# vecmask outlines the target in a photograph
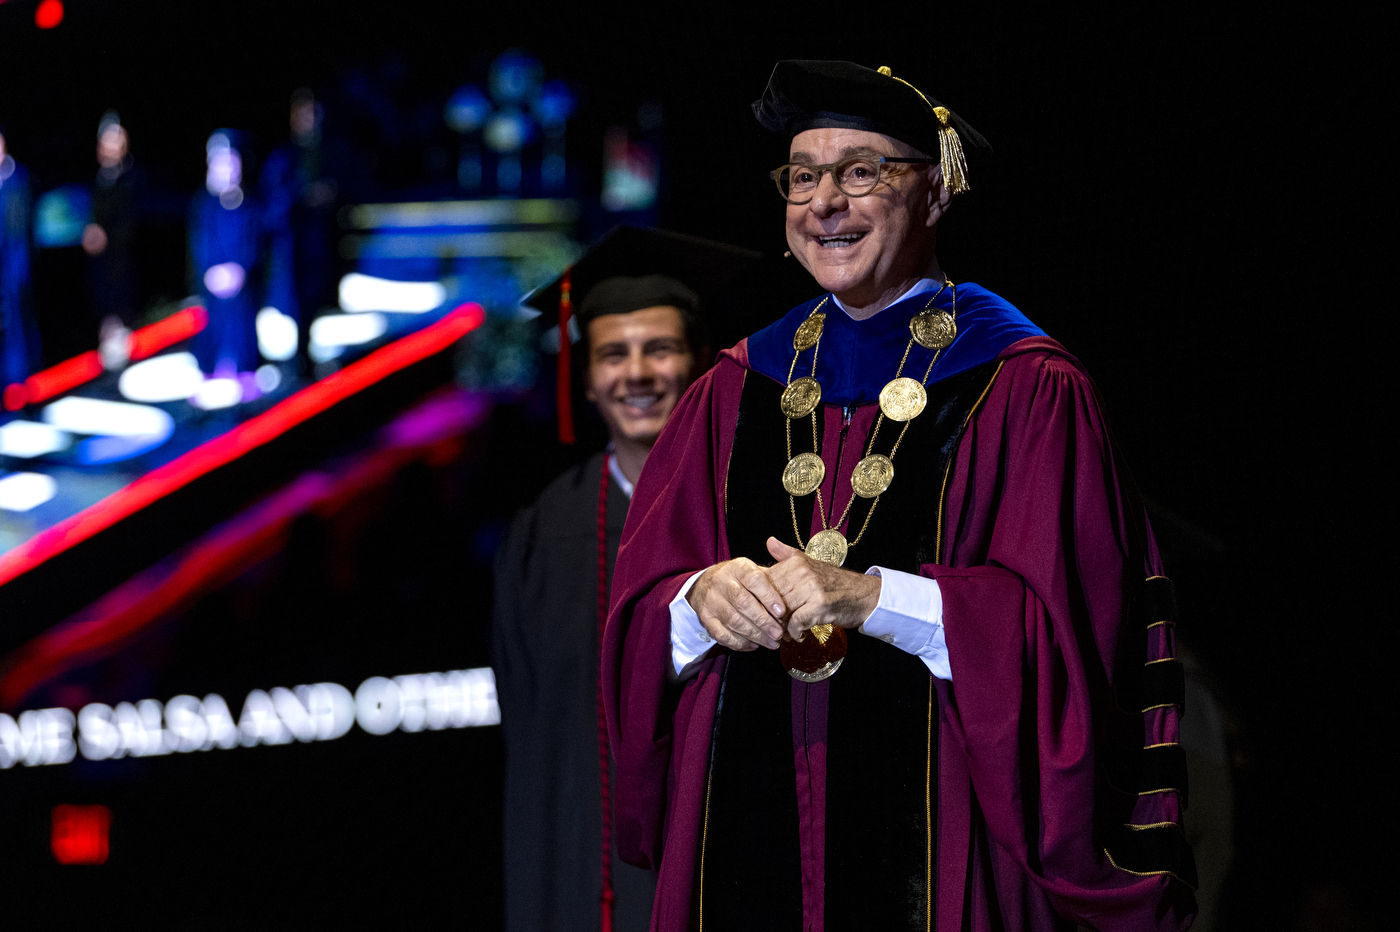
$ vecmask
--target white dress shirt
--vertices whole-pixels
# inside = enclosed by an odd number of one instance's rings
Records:
[[[951,682],[952,674],[943,627],[941,591],[936,580],[882,567],[871,567],[866,574],[881,577],[880,596],[876,607],[857,630],[865,635],[879,638],[897,648],[920,658],[934,676]],[[716,646],[687,599],[688,593],[704,570],[690,576],[670,604],[672,656],[673,667],[678,676],[683,676],[685,669]]]

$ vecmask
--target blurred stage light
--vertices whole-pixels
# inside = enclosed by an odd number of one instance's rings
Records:
[[[57,429],[50,425],[24,420],[16,420],[0,426],[0,454],[22,459],[26,459],[64,450],[71,444],[71,437],[65,432]]]
[[[0,479],[0,509],[13,512],[26,512],[52,499],[56,493],[56,482],[51,476],[30,472],[19,472],[9,474]]]
[[[341,309],[348,312],[382,311],[406,313],[422,313],[437,309],[446,301],[446,288],[437,282],[396,281],[351,272],[342,278],[339,285],[339,300]]]
[[[204,410],[215,410],[235,406],[244,399],[244,390],[239,378],[210,378],[204,380],[190,399],[191,404]]]
[[[490,65],[489,82],[492,97],[498,102],[504,104],[518,104],[526,101],[538,93],[545,69],[540,61],[527,53],[514,49],[501,53]]]
[[[449,128],[458,133],[472,132],[480,128],[493,108],[486,96],[477,86],[468,84],[458,88],[449,98],[444,109],[444,121]]]
[[[63,3],[59,0],[42,0],[36,8],[34,17],[36,26],[41,29],[52,29],[59,25],[63,20],[65,12]]]
[[[393,677],[370,677],[353,694],[341,684],[327,683],[250,691],[236,722],[222,697],[212,693],[201,701],[190,695],[176,696],[164,705],[153,699],[109,705],[90,702],[75,715],[66,708],[31,710],[14,717],[0,713],[0,768],[68,763],[78,753],[92,761],[256,746],[334,740],[346,735],[356,722],[370,735],[498,725],[500,721],[493,670],[485,668]]]
[[[275,390],[281,383],[281,372],[275,365],[265,364],[257,369],[254,374],[255,385],[261,394],[268,394]]]
[[[548,127],[564,124],[574,111],[576,99],[566,82],[559,80],[551,80],[544,85],[539,96],[534,103],[534,110],[541,123]]]
[[[565,199],[526,198],[510,200],[475,200],[362,204],[349,209],[345,218],[353,229],[409,228],[449,226],[482,227],[509,225],[568,225],[580,218],[580,207],[576,201]]]
[[[110,809],[102,805],[78,805],[60,804],[52,809],[51,836],[51,851],[59,864],[104,864],[109,857],[109,835],[112,816]]]
[[[246,273],[242,266],[234,262],[225,262],[210,267],[203,276],[204,285],[214,296],[223,299],[228,299],[237,295],[241,289],[246,279]]]
[[[320,362],[335,358],[339,355],[343,347],[367,343],[383,335],[387,328],[387,322],[382,314],[375,312],[323,316],[313,321],[310,330],[309,354],[313,360]]]
[[[299,336],[297,321],[288,315],[282,314],[277,308],[269,306],[261,309],[256,316],[255,324],[260,354],[266,359],[273,361],[286,361],[294,357],[298,347]]]
[[[158,447],[168,439],[168,435],[143,435],[141,436],[101,436],[91,437],[78,443],[75,453],[77,461],[86,465],[95,465],[119,462],[145,453]]]
[[[123,397],[131,401],[151,403],[184,400],[197,393],[205,379],[193,354],[182,352],[160,356],[132,365],[123,372],[118,382],[118,388]]]
[[[35,240],[40,247],[48,248],[77,246],[81,243],[84,231],[92,216],[91,194],[81,185],[65,185],[46,192],[38,198],[35,208]]]
[[[109,401],[78,396],[68,396],[48,405],[43,412],[43,420],[52,426],[75,433],[115,436],[169,436],[173,429],[173,418],[161,409],[145,405]]]
[[[523,112],[516,110],[507,110],[494,114],[486,125],[483,136],[488,147],[495,151],[505,153],[517,151],[530,142],[534,134],[533,122]]]

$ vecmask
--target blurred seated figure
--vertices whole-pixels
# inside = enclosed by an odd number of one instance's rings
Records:
[[[299,322],[300,346],[305,353],[310,321],[333,294],[334,258],[332,253],[333,223],[339,190],[322,134],[323,108],[309,89],[302,88],[292,93],[290,109],[290,143],[273,150],[259,174],[259,194],[263,209],[263,222],[268,238],[265,302]]]
[[[28,172],[9,154],[4,133],[0,130],[0,380],[0,386],[24,380],[36,367],[39,357],[39,343],[31,306],[30,272],[31,200]]]
[[[223,128],[210,135],[206,148],[207,173],[205,190],[195,195],[190,212],[188,243],[195,284],[208,311],[208,325],[195,339],[194,351],[203,372],[231,379],[241,372],[250,372],[259,363],[254,320],[258,305],[252,276],[259,257],[260,225],[256,208],[242,187],[244,163],[241,134]]]
[[[115,111],[108,111],[99,122],[96,156],[99,167],[93,184],[92,221],[83,231],[82,248],[89,256],[89,279],[94,313],[101,322],[104,340],[110,340],[121,331],[138,325],[140,275],[136,254],[145,179],[133,164],[128,131]]]

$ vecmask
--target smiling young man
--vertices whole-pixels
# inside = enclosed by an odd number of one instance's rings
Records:
[[[692,345],[686,321],[688,312],[669,302],[625,312],[587,315],[585,397],[595,405],[610,435],[611,459],[627,482],[627,492],[636,483],[650,451],[677,402],[694,377],[699,348]],[[599,293],[622,281],[615,279],[598,286],[590,297],[596,307],[611,296]],[[646,300],[676,300],[691,305],[690,295],[659,294]],[[661,287],[681,294],[674,284],[661,283]],[[656,283],[643,280],[643,287],[657,287]],[[622,287],[637,288],[630,281]]]
[[[936,260],[936,225],[968,181],[964,148],[986,144],[963,120],[897,76],[846,62],[780,61],[754,111],[762,126],[789,137],[787,163],[774,171],[791,252],[827,291],[734,347],[690,389],[652,451],[622,538],[604,650],[603,679],[617,769],[617,845],[623,858],[659,870],[654,929],[771,930],[1181,930],[1192,921],[1194,869],[1180,830],[1185,768],[1176,739],[1182,697],[1171,637],[1172,599],[1140,501],[1122,469],[1096,391],[1077,361],[1008,302],[977,284],[951,282]]]
[[[632,493],[651,448],[687,387],[705,364],[699,294],[758,258],[747,251],[662,231],[620,228],[591,250],[560,279],[526,299],[551,316],[559,308],[565,280],[576,303],[579,340],[573,353],[585,397],[595,404],[610,437],[609,447],[561,475],[516,519],[497,557],[492,652],[506,747],[505,865],[507,929],[642,932],[649,927],[654,887],[653,873],[618,861],[611,848],[610,785],[598,679],[599,636],[610,575]]]

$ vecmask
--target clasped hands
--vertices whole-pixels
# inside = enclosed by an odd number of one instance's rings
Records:
[[[770,537],[767,542],[768,553],[778,562],[765,568],[744,557],[711,566],[699,577],[686,598],[710,636],[721,645],[732,650],[751,651],[760,646],[775,650],[784,634],[797,641],[814,625],[827,624],[848,628],[861,625],[878,605],[881,579],[810,559],[805,552]]]

